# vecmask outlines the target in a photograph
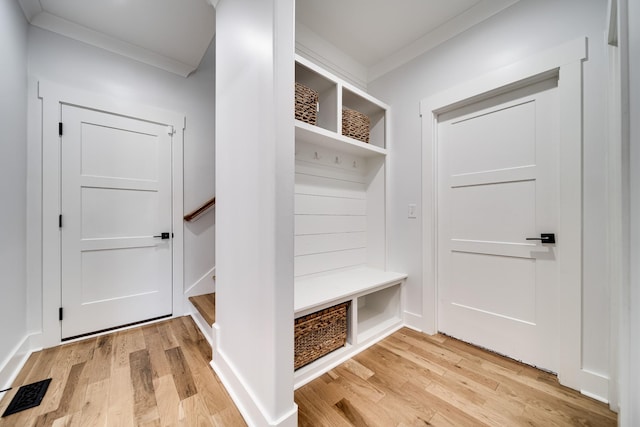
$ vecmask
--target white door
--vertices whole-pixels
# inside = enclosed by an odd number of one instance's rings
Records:
[[[540,367],[556,372],[557,323],[560,319],[557,303],[557,275],[556,247],[562,244],[562,236],[558,236],[555,244],[526,239],[540,238],[542,233],[556,233],[558,222],[559,173],[558,168],[557,77],[441,115],[438,120],[438,284],[439,302],[438,325],[441,332]]]
[[[62,179],[62,221],[61,228],[62,250],[62,339],[172,314],[171,165],[171,137],[166,126],[78,107],[62,105],[63,130],[61,159]]]

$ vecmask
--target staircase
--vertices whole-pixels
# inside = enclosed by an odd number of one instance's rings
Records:
[[[215,293],[210,293],[197,296],[188,297],[191,307],[190,313],[192,317],[213,348],[213,344],[215,341],[215,330],[213,326],[215,322]]]

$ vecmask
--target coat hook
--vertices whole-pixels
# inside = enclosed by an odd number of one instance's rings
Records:
[[[342,162],[338,156],[336,156],[335,159],[335,163],[339,165],[339,164],[343,163]]]
[[[353,161],[353,168],[357,168],[358,166],[357,167],[357,162],[355,161]]]
[[[315,153],[314,151],[314,157],[312,157],[316,160],[322,159],[320,158],[322,157],[318,154],[317,150]]]

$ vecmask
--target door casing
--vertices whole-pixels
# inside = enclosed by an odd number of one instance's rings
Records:
[[[173,239],[172,268],[173,296],[173,316],[180,316],[183,312],[183,137],[185,126],[185,116],[179,113],[142,105],[80,90],[45,81],[38,81],[38,95],[42,103],[42,296],[42,333],[34,339],[34,347],[50,347],[61,343],[61,325],[59,319],[59,309],[61,302],[61,235],[58,222],[61,206],[61,176],[60,147],[61,139],[58,133],[58,124],[61,119],[61,106],[66,104],[148,121],[164,125],[174,132],[171,150],[171,199]]]
[[[438,333],[437,317],[438,300],[437,289],[438,278],[437,265],[437,178],[438,174],[437,155],[437,121],[440,114],[543,80],[554,75],[559,75],[560,145],[559,149],[560,181],[560,196],[558,238],[563,241],[562,249],[559,253],[559,281],[562,285],[558,293],[559,302],[563,316],[563,322],[559,325],[558,378],[562,384],[578,390],[583,389],[582,352],[582,302],[581,298],[582,278],[582,62],[587,56],[586,38],[580,38],[447,90],[423,100],[420,105],[422,120],[422,171],[423,253],[423,314],[420,329],[429,334]]]

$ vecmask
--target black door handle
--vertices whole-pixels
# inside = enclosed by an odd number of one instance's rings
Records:
[[[526,238],[526,240],[540,240],[542,244],[543,243],[547,243],[551,244],[556,243],[555,234],[553,233],[543,233],[542,232],[541,237],[535,238]]]
[[[169,239],[170,237],[170,233],[166,232],[165,233],[161,233],[161,235],[156,235],[152,237],[156,238],[161,238],[162,240]]]

